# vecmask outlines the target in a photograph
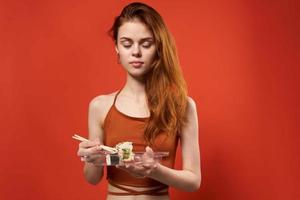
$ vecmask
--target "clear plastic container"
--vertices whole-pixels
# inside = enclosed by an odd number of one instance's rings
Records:
[[[134,156],[133,160],[129,161],[123,161],[119,155],[117,153],[113,154],[103,154],[104,158],[105,156],[105,162],[102,164],[104,165],[109,166],[122,165],[120,166],[127,164],[125,163],[135,164],[133,165],[148,164],[146,163],[150,164],[161,161],[163,157],[165,157],[169,156],[169,152],[154,152],[153,157],[146,156],[142,156],[146,153],[144,152],[134,152]]]

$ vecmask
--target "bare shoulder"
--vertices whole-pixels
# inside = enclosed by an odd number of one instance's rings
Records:
[[[99,95],[95,97],[91,100],[89,105],[92,107],[101,108],[105,108],[103,107],[110,105],[108,104],[112,104],[114,99],[115,95],[117,92],[112,92],[114,93]]]
[[[195,103],[194,99],[191,98],[193,97],[188,96],[187,103],[188,108],[188,112],[192,112],[190,111],[195,112],[197,108],[196,107],[196,101]]]
[[[186,116],[189,122],[193,122],[191,123],[198,121],[197,106],[195,101],[190,97],[188,97],[187,104]]]
[[[99,95],[93,98],[92,99],[89,104],[89,113],[94,115],[98,120],[98,121],[103,122],[106,115],[113,103],[114,99],[115,96],[117,92],[112,92],[114,93]]]

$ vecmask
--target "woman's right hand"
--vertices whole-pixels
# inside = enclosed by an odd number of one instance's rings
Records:
[[[93,140],[95,141],[84,141],[80,143],[79,142],[79,146],[77,154],[81,159],[82,162],[90,163],[95,165],[96,166],[102,166],[105,161],[105,156],[103,153],[102,149],[98,140]]]

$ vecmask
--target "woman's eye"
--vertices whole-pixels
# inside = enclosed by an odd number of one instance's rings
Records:
[[[145,44],[144,42],[142,46],[145,48],[150,48],[152,44],[148,42],[145,42]]]
[[[122,45],[126,48],[130,48],[131,46],[131,44],[124,44]]]
[[[121,43],[123,47],[128,48],[132,46],[132,43],[128,41],[125,41],[121,42]]]
[[[140,45],[145,48],[150,48],[152,45],[152,43],[150,42],[145,42]],[[129,48],[133,45],[130,43],[124,43],[122,44],[124,48]]]

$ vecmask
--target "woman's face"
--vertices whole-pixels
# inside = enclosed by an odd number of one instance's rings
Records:
[[[140,78],[148,72],[152,66],[156,53],[156,48],[154,38],[152,33],[145,24],[136,19],[136,20],[126,22],[121,26],[119,28],[117,42],[116,51],[119,52],[120,62],[124,67],[129,74],[130,75],[137,78]]]

